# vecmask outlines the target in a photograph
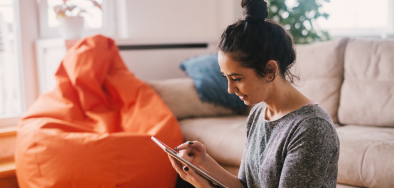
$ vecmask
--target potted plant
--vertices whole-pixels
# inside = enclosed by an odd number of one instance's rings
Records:
[[[61,35],[64,39],[76,39],[80,38],[84,27],[84,19],[81,14],[87,13],[83,8],[79,7],[71,2],[71,0],[63,0],[63,4],[55,6],[54,10],[56,14],[56,18],[59,20],[60,24],[59,26]],[[93,3],[93,5],[97,7],[101,10],[102,10],[101,6],[97,1],[93,0],[88,0]]]

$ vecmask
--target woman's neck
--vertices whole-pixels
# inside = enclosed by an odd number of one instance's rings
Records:
[[[265,119],[271,121],[276,120],[293,111],[297,110],[301,106],[306,103],[310,101],[307,97],[297,90],[296,88],[286,81],[281,82],[273,83],[271,90],[270,95],[265,102],[266,106],[265,115]]]

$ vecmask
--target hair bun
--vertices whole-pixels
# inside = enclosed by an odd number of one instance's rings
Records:
[[[268,11],[267,2],[263,0],[242,0],[241,3],[242,9],[243,7],[243,20],[247,21],[248,22],[262,22],[266,19],[268,15]]]

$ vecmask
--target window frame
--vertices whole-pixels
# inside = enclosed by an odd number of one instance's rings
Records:
[[[16,127],[19,120],[29,106],[35,101],[38,96],[38,86],[37,81],[35,64],[36,64],[34,49],[32,44],[38,39],[38,18],[37,5],[35,1],[27,0],[13,0],[14,21],[15,21],[14,27],[15,31],[15,38],[17,50],[16,49],[17,58],[17,62],[20,68],[19,73],[21,77],[20,85],[21,85],[22,106],[22,110],[21,114],[11,115],[6,117],[0,118],[0,128],[11,127]]]
[[[102,6],[103,12],[103,28],[97,29],[84,29],[82,36],[86,36],[100,33],[101,34],[111,37],[115,37],[115,31],[114,6],[114,1],[112,0],[103,0]],[[60,32],[58,27],[54,28],[50,28],[48,25],[48,19],[47,8],[48,10],[47,0],[37,0],[38,4],[39,16],[39,22],[40,38],[56,38],[60,37]]]

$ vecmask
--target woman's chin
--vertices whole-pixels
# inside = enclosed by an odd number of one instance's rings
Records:
[[[245,95],[245,96],[239,98],[244,102],[244,104],[248,106],[252,106],[258,103],[254,102],[256,101],[251,101],[249,97]]]
[[[248,106],[254,105],[252,104],[247,100],[243,100],[244,104]]]
[[[252,101],[245,99],[247,100],[243,100],[244,104],[248,106],[253,106],[261,102]]]

